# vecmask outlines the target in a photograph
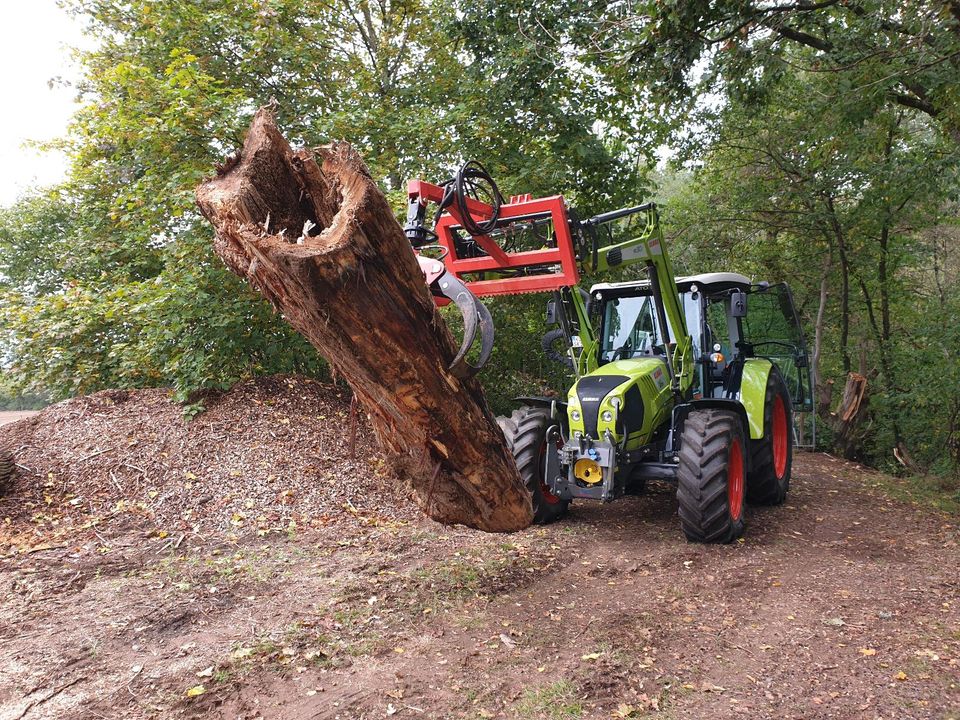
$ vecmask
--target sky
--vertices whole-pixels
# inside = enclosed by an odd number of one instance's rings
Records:
[[[0,206],[8,206],[29,187],[39,184],[48,185],[63,179],[68,164],[61,153],[39,153],[36,149],[24,147],[24,143],[33,140],[44,141],[62,136],[75,109],[75,88],[59,84],[47,85],[52,78],[59,77],[73,84],[80,72],[71,58],[70,47],[90,47],[91,41],[82,35],[81,22],[59,7],[56,0],[0,0],[3,21],[0,25],[0,63],[5,106],[0,112]]]

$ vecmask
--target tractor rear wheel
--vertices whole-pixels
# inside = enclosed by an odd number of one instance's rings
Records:
[[[523,406],[513,412],[509,418],[501,416],[496,419],[504,434],[508,448],[512,453],[521,477],[531,496],[535,524],[546,524],[554,521],[566,514],[570,500],[564,500],[553,494],[544,481],[546,457],[547,452],[556,452],[556,448],[548,447],[546,432],[551,424],[549,413],[541,408]]]
[[[742,535],[744,527],[743,517],[745,473],[745,443],[742,425],[736,413],[719,410],[691,411],[684,423],[681,440],[680,459],[677,476],[678,486],[679,515],[683,531],[689,541],[711,543],[727,543]]]
[[[788,390],[779,371],[775,366],[771,370],[767,382],[764,405],[763,437],[751,443],[751,470],[747,479],[747,500],[751,503],[761,505],[778,505],[784,501],[788,492],[792,466],[793,441],[792,422],[792,406]]]
[[[14,457],[12,453],[0,447],[0,495],[6,493],[11,485],[13,476],[16,468]]]

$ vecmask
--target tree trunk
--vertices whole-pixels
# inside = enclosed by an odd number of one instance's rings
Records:
[[[831,423],[834,433],[834,440],[844,457],[851,460],[859,459],[864,434],[859,429],[866,415],[868,399],[867,392],[868,381],[866,377],[859,373],[850,372],[848,375],[839,407],[831,417]]]
[[[515,531],[531,523],[531,502],[477,380],[457,378],[447,370],[458,349],[430,295],[413,252],[388,203],[357,154],[347,143],[337,143],[314,151],[293,152],[276,127],[270,110],[264,107],[255,116],[241,152],[196,190],[199,207],[216,230],[214,249],[231,271],[248,280],[329,362],[334,372],[347,381],[370,419],[374,433],[399,476],[409,483],[419,507],[437,521],[462,524],[488,531]]]

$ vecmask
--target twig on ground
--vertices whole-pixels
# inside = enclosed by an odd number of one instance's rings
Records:
[[[14,720],[21,720],[30,710],[43,704],[68,688],[86,679],[86,676],[80,676],[62,685],[44,697],[32,702],[28,703],[21,712]]]
[[[81,463],[93,458],[109,452],[111,452],[117,449],[116,447],[113,447],[100,450],[85,456],[76,461],[76,463]]]
[[[69,544],[59,544],[61,545],[45,546],[40,546],[27,550],[22,554],[32,554],[32,553],[50,550],[61,549],[69,547]]]

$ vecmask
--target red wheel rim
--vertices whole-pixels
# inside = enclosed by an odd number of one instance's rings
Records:
[[[772,419],[772,444],[774,469],[777,479],[783,479],[786,470],[788,451],[788,433],[786,409],[782,397],[778,394],[774,400]]]
[[[729,512],[732,520],[736,521],[740,519],[742,513],[744,490],[744,471],[742,447],[739,439],[734,439],[730,445],[728,463],[728,473],[727,484]]]
[[[560,498],[552,493],[549,487],[544,480],[546,457],[548,443],[544,442],[541,449],[540,474],[540,482],[541,493],[545,502],[552,505],[560,502]],[[562,448],[562,441],[557,441],[557,449]]]

